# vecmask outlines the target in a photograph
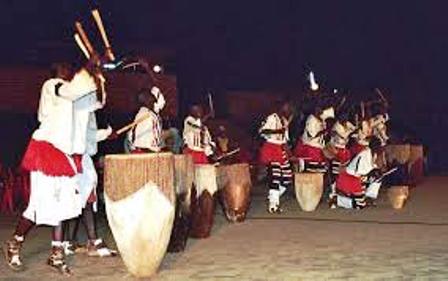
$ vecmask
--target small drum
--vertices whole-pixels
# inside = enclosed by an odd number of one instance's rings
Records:
[[[394,209],[402,209],[404,206],[406,202],[409,195],[409,187],[407,186],[393,186],[388,189],[388,197],[391,204]]]
[[[219,166],[218,179],[221,200],[226,218],[231,222],[243,222],[245,219],[250,202],[251,180],[249,164],[245,163],[238,164]]]
[[[215,202],[215,194],[218,190],[217,175],[217,170],[215,166],[210,164],[199,164],[195,165],[194,178],[194,185],[191,200],[191,209],[192,211],[190,236],[194,238],[205,238],[209,237],[214,222]]]
[[[412,184],[416,184],[422,180],[424,176],[424,155],[423,146],[421,145],[410,145],[409,169],[410,180]]]
[[[104,181],[106,210],[109,225],[121,256],[129,272],[137,277],[150,277],[155,274],[166,252],[169,241],[173,223],[175,210],[174,167],[173,155],[169,153],[155,153],[153,154],[116,155],[107,155],[105,159]]]
[[[176,193],[176,206],[174,223],[168,248],[168,252],[179,252],[184,250],[185,248],[190,229],[191,211],[191,196],[193,184],[194,172],[194,166],[192,157],[186,154],[174,155],[174,182]]]
[[[324,173],[295,173],[295,188],[296,198],[300,206],[303,211],[308,212],[314,211],[317,207],[319,203],[323,193],[323,187]]]
[[[386,159],[388,164],[393,164],[391,163],[397,162],[400,164],[406,164],[409,162],[410,152],[410,145],[408,144],[390,144],[392,145],[388,145],[385,147]]]

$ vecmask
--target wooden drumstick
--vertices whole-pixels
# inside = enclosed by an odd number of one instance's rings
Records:
[[[74,36],[74,38],[78,46],[87,59],[90,59],[90,55],[86,48],[86,47],[82,41],[78,33],[75,33]]]
[[[147,114],[141,117],[129,124],[123,127],[116,131],[116,135],[120,135],[125,132],[131,129],[140,123],[144,121],[150,117],[151,115],[152,114]]]
[[[110,60],[114,61],[115,59],[115,57],[112,51],[112,49],[106,32],[101,16],[98,10],[96,9],[95,9],[91,11],[91,12],[94,19],[98,28],[104,43],[106,50],[106,54],[109,58]]]
[[[87,36],[87,35],[83,28],[81,23],[78,21],[76,21],[75,24],[75,28],[80,38],[90,55],[91,55],[95,52],[91,43]]]

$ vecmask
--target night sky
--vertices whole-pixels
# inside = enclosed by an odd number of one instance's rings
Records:
[[[394,103],[398,118],[405,121],[411,107],[418,117],[410,117],[409,122],[418,122],[422,135],[435,130],[445,131],[448,127],[448,116],[445,109],[448,104],[445,88],[448,42],[448,1],[304,1],[294,0],[250,1],[164,1],[160,0],[132,1],[115,0],[91,1],[30,0],[24,1],[2,0],[0,5],[0,23],[2,27],[1,64],[47,64],[64,56],[71,58],[79,53],[72,40],[73,23],[76,18],[91,23],[89,9],[98,6],[102,12],[116,53],[128,54],[136,45],[150,50],[163,48],[171,50],[176,54],[175,65],[181,94],[188,97],[200,96],[207,88],[223,94],[226,89],[280,89],[301,91],[306,83],[305,76],[310,69],[314,70],[321,83],[328,87],[344,88],[355,94],[363,93],[377,87],[382,88]],[[425,114],[435,116],[424,118]]]

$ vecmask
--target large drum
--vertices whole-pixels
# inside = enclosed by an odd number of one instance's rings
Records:
[[[138,277],[150,277],[156,272],[166,252],[173,224],[175,208],[174,172],[173,157],[172,153],[156,153],[154,154],[115,155],[107,155],[105,159],[104,181],[106,210],[108,221],[119,251],[126,266],[130,273]]]
[[[209,237],[214,222],[215,204],[215,195],[218,189],[217,178],[217,170],[215,166],[210,164],[201,164],[199,165],[195,165],[194,178],[194,185],[191,200],[191,211],[192,209],[191,223],[190,236],[194,238],[205,238]]]
[[[184,250],[186,245],[187,239],[189,235],[191,219],[191,197],[194,175],[194,164],[191,155],[186,154],[174,155],[174,182],[176,194],[176,207],[174,223],[172,232],[168,248],[168,252],[179,252]]]
[[[424,176],[424,153],[423,146],[421,145],[410,145],[409,169],[410,180],[412,184],[416,184],[422,180]]]
[[[308,212],[314,211],[317,207],[321,199],[323,192],[323,184],[324,174],[320,173],[295,173],[295,188],[296,198],[300,206],[303,211]]]
[[[402,164],[403,165],[408,163],[409,161],[411,151],[410,146],[409,144],[390,144],[385,147],[386,155],[386,159],[388,164],[393,164],[394,162],[398,162],[398,164]]]
[[[251,180],[249,164],[245,163],[239,163],[241,164],[225,165],[219,167],[218,180],[221,200],[226,218],[231,222],[241,222],[245,219],[250,202]]]
[[[407,186],[391,186],[388,190],[388,197],[392,207],[395,209],[402,209],[404,206],[406,202],[409,195],[409,187]]]

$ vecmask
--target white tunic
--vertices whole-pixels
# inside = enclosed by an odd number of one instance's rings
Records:
[[[346,172],[351,175],[358,177],[366,176],[368,174],[374,169],[376,168],[374,160],[375,160],[373,156],[370,148],[365,148],[365,149],[356,155],[350,162],[346,168]]]
[[[267,142],[275,144],[284,144],[288,142],[289,140],[288,122],[286,118],[282,117],[275,113],[273,113],[266,118],[259,130],[259,133],[261,133],[261,135]],[[263,134],[262,131],[265,130],[281,130],[279,129],[284,129],[286,130],[282,133],[270,134]]]
[[[319,134],[320,132],[324,130],[324,124],[320,119],[313,115],[309,115],[309,116],[306,121],[305,129],[302,136],[302,142],[303,144],[318,148],[323,148],[324,144],[324,141],[323,134]]]
[[[190,149],[194,151],[198,151],[203,152],[208,156],[214,153],[212,148],[216,146],[212,140],[211,135],[208,129],[205,125],[202,125],[201,119],[197,119],[189,115],[184,121],[183,140],[185,145]]]
[[[345,148],[349,140],[350,133],[351,134],[354,130],[354,126],[350,123],[348,122],[344,125],[338,121],[333,125],[332,132],[332,136],[330,141],[332,145],[333,145],[338,148]]]
[[[161,149],[161,142],[162,126],[160,116],[146,107],[141,107],[135,117],[135,121],[143,117],[147,117],[145,120],[136,125],[136,127],[128,133],[128,140],[131,145],[131,149],[141,148],[148,149],[155,152],[159,152]]]

